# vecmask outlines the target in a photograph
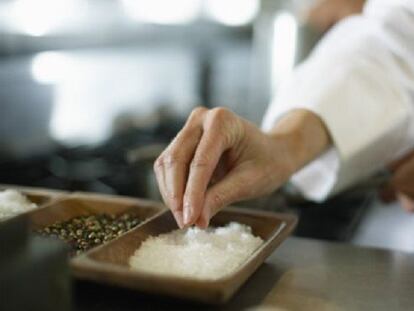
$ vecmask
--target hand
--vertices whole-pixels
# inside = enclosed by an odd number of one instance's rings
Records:
[[[325,32],[335,24],[342,19],[348,16],[355,14],[361,13],[365,2],[365,0],[321,0],[316,2],[314,6],[310,8],[306,15],[305,19],[307,23],[315,28],[321,32]]]
[[[191,114],[185,125],[168,147],[155,162],[154,168],[162,197],[172,212],[180,228],[194,224],[203,228],[207,227],[212,216],[225,206],[238,201],[270,193],[283,184],[291,175],[319,152],[327,143],[328,137],[320,120],[311,113],[298,110],[281,120],[271,133],[267,134],[248,121],[223,108],[217,108],[210,110],[203,108],[197,108]],[[323,131],[323,135],[316,131],[316,123]],[[303,138],[308,139],[309,143],[302,142]],[[309,139],[308,134],[317,136]],[[322,137],[322,142],[318,142],[318,137]]]

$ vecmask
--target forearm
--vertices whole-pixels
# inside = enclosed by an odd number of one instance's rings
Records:
[[[307,61],[298,66],[291,75],[280,85],[263,122],[263,129],[268,132],[289,111],[296,108],[308,109],[321,117],[329,132],[333,147],[292,177],[291,182],[309,200],[322,201],[335,194],[348,188],[399,157],[412,147],[414,141],[412,80],[414,69],[413,46],[413,17],[414,7],[411,2],[389,1],[372,1],[371,6],[366,8],[362,16],[349,18],[340,23],[321,41]]]
[[[269,135],[276,140],[281,140],[285,142],[287,150],[287,154],[291,159],[292,169],[292,173],[297,171],[308,163],[316,158],[331,145],[331,139],[323,121],[314,113],[305,109],[294,109],[289,112],[275,124],[269,132]]]

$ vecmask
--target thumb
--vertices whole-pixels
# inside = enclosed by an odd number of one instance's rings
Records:
[[[253,185],[257,185],[259,180],[257,172],[255,170],[239,167],[231,172],[223,179],[209,188],[206,194],[204,205],[202,212],[196,224],[198,226],[205,228],[207,227],[211,218],[219,211],[226,206],[235,202],[252,197],[255,191],[254,190]]]

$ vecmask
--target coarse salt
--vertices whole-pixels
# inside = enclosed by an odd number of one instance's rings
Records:
[[[144,241],[141,245],[129,259],[129,264],[131,269],[148,273],[172,276],[187,277],[199,279],[219,279],[235,271],[263,242],[262,238],[252,235],[250,226],[233,222],[224,227],[210,228],[203,230],[195,227],[184,230],[176,230],[166,234],[162,234],[156,237],[151,237]]]
[[[37,206],[36,204],[29,201],[24,195],[17,191],[12,189],[7,189],[0,192],[0,221],[4,220],[36,208]]]

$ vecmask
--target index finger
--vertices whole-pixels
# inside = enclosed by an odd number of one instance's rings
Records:
[[[188,171],[188,167],[194,154],[202,133],[202,117],[207,109],[204,108],[197,108],[191,114],[184,127],[177,135],[168,147],[156,161],[154,167],[159,185],[164,201],[171,210],[180,228],[183,226],[182,219],[182,203]]]
[[[203,208],[205,194],[209,183],[223,153],[229,147],[237,143],[237,139],[240,125],[239,123],[228,110],[221,108],[216,108],[209,111],[203,123],[203,133],[190,166],[184,197],[183,207],[184,225],[193,225],[200,215]]]

